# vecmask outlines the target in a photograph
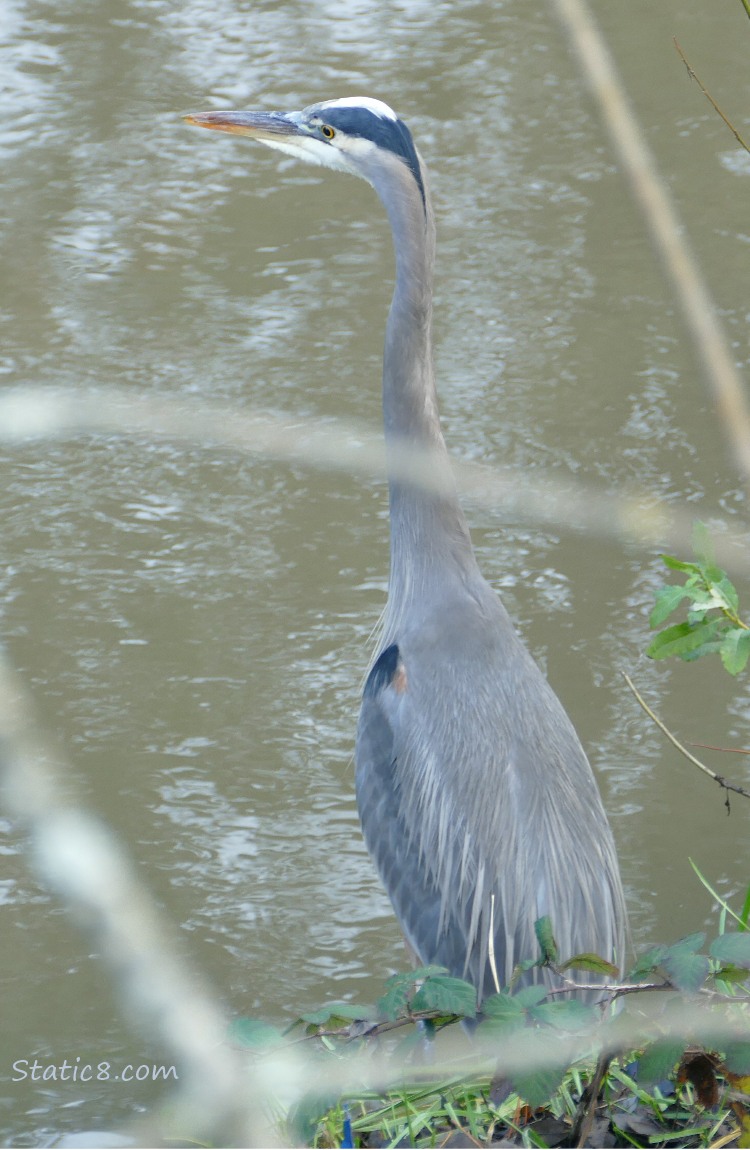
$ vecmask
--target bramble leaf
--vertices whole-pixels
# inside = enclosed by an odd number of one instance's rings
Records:
[[[750,932],[744,931],[742,932],[732,932],[723,934],[714,939],[709,948],[710,955],[722,962],[737,967],[742,967],[750,970]]]
[[[685,1042],[672,1039],[654,1040],[638,1058],[638,1082],[645,1086],[654,1084],[669,1078],[676,1064],[680,1060],[685,1049]]]
[[[626,980],[630,982],[637,982],[644,981],[653,974],[661,965],[668,952],[668,947],[664,945],[657,945],[646,952],[637,959],[636,964],[628,974]]]
[[[568,1067],[567,1061],[559,1058],[549,1063],[528,1072],[510,1073],[509,1077],[515,1090],[527,1103],[533,1109],[543,1106],[560,1086]],[[533,1065],[538,1061],[540,1052],[537,1032],[530,1031],[514,1037],[514,1051],[518,1052],[520,1064]],[[549,1042],[545,1048],[545,1056],[553,1048]]]
[[[697,932],[668,947],[667,952],[660,964],[676,987],[688,993],[696,993],[702,986],[710,972],[710,963],[706,956],[696,953],[705,941],[705,932]]]
[[[734,1075],[746,1077],[750,1075],[750,1041],[737,1041],[735,1042],[727,1042],[725,1046],[725,1055],[724,1062],[726,1069]]]
[[[477,1012],[477,995],[475,987],[460,979],[445,974],[428,977],[412,999],[411,1008],[413,1012],[436,1012],[441,1014],[456,1015],[473,1018]]]
[[[318,1028],[323,1027],[333,1030],[341,1029],[353,1021],[360,1021],[373,1017],[373,1008],[350,1003],[334,1003],[314,1011],[302,1014],[294,1025],[305,1023],[307,1034],[314,1034]]]
[[[598,955],[590,953],[584,953],[573,956],[558,967],[563,971],[572,969],[605,975],[612,978],[618,978],[620,972],[616,966]]]
[[[489,1031],[493,1033],[499,1030],[504,1034],[511,1033],[524,1027],[526,1019],[526,1011],[522,1004],[518,1002],[517,996],[501,993],[492,996],[484,1001],[482,1005],[482,1011],[485,1017],[482,1026],[482,1031]]]
[[[535,1006],[542,1001],[546,997],[548,992],[546,987],[542,985],[535,985],[526,987],[517,992],[514,997],[519,1004],[524,1008],[529,1008]]]
[[[281,1043],[282,1037],[282,1031],[267,1022],[250,1018],[243,1017],[233,1020],[228,1029],[229,1040],[243,1047],[253,1048]]]
[[[562,1030],[581,1030],[591,1026],[597,1021],[599,1016],[595,1007],[586,1004],[578,1000],[544,1002],[529,1010],[529,1017],[535,1021]]]
[[[420,980],[436,975],[448,975],[447,968],[435,965],[417,968],[411,971],[399,973],[390,977],[385,984],[385,992],[377,1002],[376,1008],[379,1015],[389,1021],[393,1021],[406,1014],[411,999],[417,991]]]

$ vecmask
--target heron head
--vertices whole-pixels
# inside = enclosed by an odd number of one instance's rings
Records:
[[[395,171],[393,164],[403,165],[411,174],[424,203],[425,194],[421,164],[409,130],[405,124],[387,104],[368,97],[348,97],[314,104],[301,111],[283,112],[235,111],[194,113],[184,117],[188,123],[215,130],[247,136],[302,160],[358,175],[378,188],[382,175]]]

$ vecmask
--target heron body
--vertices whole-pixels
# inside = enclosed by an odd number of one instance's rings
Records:
[[[356,791],[363,832],[408,943],[420,962],[439,964],[474,983],[480,1000],[496,988],[489,958],[492,948],[500,984],[507,984],[517,962],[539,955],[533,923],[549,914],[562,957],[590,951],[621,964],[625,948],[626,910],[613,839],[591,768],[564,709],[517,634],[505,608],[480,573],[453,483],[439,418],[433,366],[431,326],[435,231],[426,170],[406,126],[386,104],[365,97],[323,102],[293,113],[209,112],[187,117],[200,126],[246,135],[299,158],[359,175],[373,185],[387,211],[394,240],[397,278],[386,327],[383,375],[383,413],[389,472],[391,551],[389,591],[380,641],[365,685],[356,741]],[[427,454],[432,483],[418,482],[402,465],[407,454]],[[556,983],[556,975],[545,967],[526,976]]]

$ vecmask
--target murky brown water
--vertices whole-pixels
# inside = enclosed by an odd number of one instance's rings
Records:
[[[517,0],[495,5],[349,3],[251,4],[233,0],[47,6],[5,2],[2,24],[0,384],[110,385],[299,415],[305,421],[341,415],[378,425],[380,356],[392,265],[384,214],[367,186],[286,162],[247,144],[187,129],[177,113],[212,106],[300,107],[316,99],[362,92],[386,98],[408,119],[431,171],[439,230],[437,359],[446,432],[456,456],[576,474],[615,492],[634,478],[667,500],[692,502],[697,515],[739,516],[744,506],[699,371],[551,11]],[[360,840],[353,798],[352,744],[369,635],[383,604],[387,566],[387,508],[382,486],[222,453],[111,437],[31,446],[0,458],[0,620],[2,639],[33,690],[43,720],[69,755],[78,793],[121,834],[192,958],[220,988],[232,1012],[281,1019],[333,997],[375,998],[385,972],[404,963],[397,928]],[[619,846],[637,943],[671,938],[703,925],[712,907],[688,866],[687,854],[727,893],[747,880],[750,846],[739,809],[728,822],[719,795],[673,756],[624,691],[619,671],[629,669],[667,720],[687,739],[748,745],[748,685],[730,682],[714,664],[669,668],[643,660],[650,596],[661,575],[655,555],[568,533],[505,526],[488,512],[471,512],[480,557],[568,708],[596,767]],[[670,41],[676,35],[718,100],[743,123],[750,28],[739,4],[636,0],[596,7],[735,341],[746,360],[748,162],[687,77]],[[29,870],[17,831],[6,823],[0,879],[3,1016],[0,1100],[2,1137],[29,1146],[59,1130],[116,1125],[152,1098],[152,1087],[12,1083],[10,1065],[19,1058],[143,1061],[149,1053],[123,1024],[99,960]]]

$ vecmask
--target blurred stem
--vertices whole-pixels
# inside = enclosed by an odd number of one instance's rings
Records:
[[[731,446],[739,472],[750,491],[750,410],[744,384],[736,365],[734,350],[726,334],[694,253],[679,219],[668,184],[660,177],[654,157],[636,120],[610,51],[599,30],[586,0],[555,0],[555,5],[574,46],[613,142],[617,156],[639,206],[656,249],[663,263],[710,387],[719,420]]]

